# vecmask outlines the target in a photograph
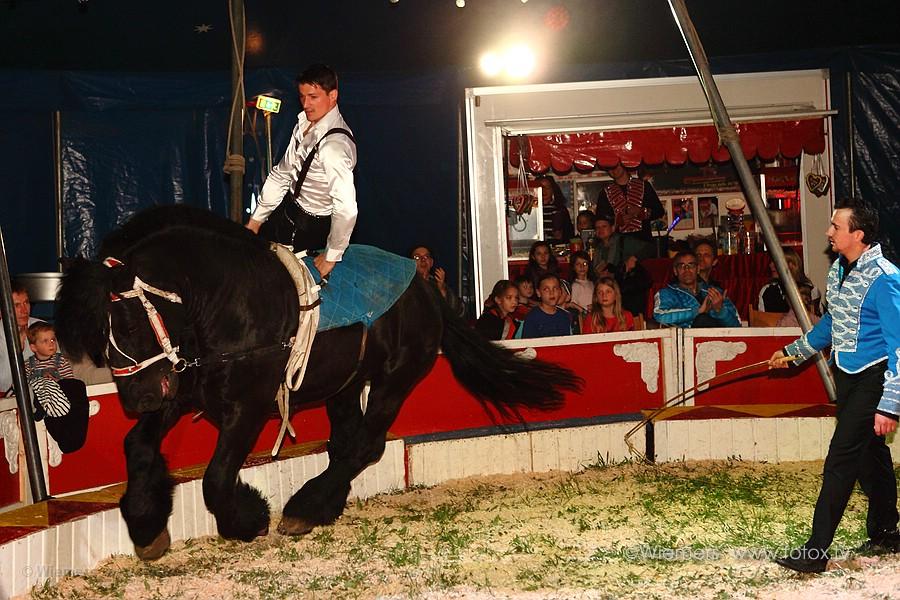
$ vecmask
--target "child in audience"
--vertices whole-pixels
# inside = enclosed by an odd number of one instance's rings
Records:
[[[51,324],[42,321],[38,321],[29,326],[26,333],[30,348],[33,354],[26,359],[24,363],[26,378],[33,392],[35,407],[35,421],[42,421],[46,416],[63,417],[69,413],[70,404],[64,393],[58,385],[59,380],[74,378],[74,372],[70,362],[59,352],[54,329]]]
[[[816,313],[816,303],[813,297],[813,293],[814,287],[810,284],[798,284],[798,291],[808,316],[813,326],[821,319]],[[800,327],[798,319],[792,308],[779,319],[776,325],[778,327]]]
[[[515,338],[520,328],[520,322],[514,319],[512,315],[518,306],[518,291],[516,286],[508,280],[504,279],[497,282],[493,288],[489,298],[485,303],[485,310],[476,322],[475,329],[489,340],[503,340]]]
[[[54,328],[48,323],[39,321],[28,326],[27,337],[33,355],[27,358],[24,365],[29,386],[33,393],[35,416],[35,421],[43,420],[49,434],[56,442],[60,450],[65,453],[78,450],[84,443],[87,430],[89,405],[85,385],[82,381],[75,379],[72,365],[59,351]]]
[[[543,241],[537,241],[532,244],[529,254],[529,259],[526,274],[531,278],[536,293],[539,287],[539,282],[545,275],[550,274],[556,275],[560,285],[561,294],[559,300],[559,305],[563,306],[569,302],[570,298],[570,291],[566,282],[559,277],[559,266],[557,258],[553,253],[549,244]]]
[[[540,300],[540,304],[530,312],[524,321],[522,338],[533,338],[571,335],[572,327],[571,319],[568,313],[559,307],[562,290],[559,279],[556,275],[547,273],[541,278],[538,285],[538,296]]]
[[[593,231],[595,218],[593,211],[589,210],[581,210],[576,217],[577,230],[580,234],[581,231],[588,230]]]
[[[535,291],[537,291],[539,282],[542,277],[547,274],[551,274],[558,275],[559,270],[557,257],[553,253],[549,244],[540,240],[533,243],[529,252],[528,264],[525,273],[531,278]]]
[[[46,378],[56,381],[65,378],[75,378],[71,363],[59,351],[54,328],[51,324],[39,320],[28,327],[27,334],[30,348],[33,354],[26,359],[24,364],[27,379],[30,383],[33,379]]]
[[[584,313],[588,311],[591,305],[594,293],[594,288],[593,275],[590,256],[585,252],[579,251],[572,254],[570,258],[570,264],[572,265],[573,277],[570,283],[571,295],[571,299],[567,307],[575,313]]]
[[[522,274],[514,280],[514,285],[516,286],[518,295],[518,304],[512,316],[517,320],[522,321],[525,317],[537,303],[534,293],[534,286],[529,276]]]
[[[634,330],[634,319],[632,313],[622,308],[622,301],[620,289],[615,279],[611,277],[604,277],[597,281],[594,293],[594,302],[589,313],[581,317],[581,333],[601,333],[606,332],[629,331]]]

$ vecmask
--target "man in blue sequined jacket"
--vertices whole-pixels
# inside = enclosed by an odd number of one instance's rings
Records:
[[[828,311],[814,328],[772,356],[770,367],[787,366],[780,358],[800,355],[799,363],[830,345],[837,393],[837,422],[823,470],[823,483],[815,508],[811,536],[804,546],[775,561],[783,566],[799,572],[823,572],[828,562],[827,552],[857,480],[868,499],[867,531],[869,539],[859,550],[877,553],[900,551],[900,535],[898,531],[897,486],[891,455],[884,436],[896,429],[900,406],[900,270],[882,255],[881,247],[875,240],[878,233],[878,215],[872,208],[850,200],[835,210],[827,233],[832,249],[839,254],[828,275],[826,296]]]

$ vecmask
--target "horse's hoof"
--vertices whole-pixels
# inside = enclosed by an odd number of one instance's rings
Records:
[[[303,519],[283,516],[277,528],[277,533],[284,535],[298,536],[307,534],[316,526]]]
[[[135,553],[141,560],[148,561],[152,561],[158,559],[163,556],[170,546],[171,542],[170,536],[167,527],[147,546],[139,546],[135,545]]]

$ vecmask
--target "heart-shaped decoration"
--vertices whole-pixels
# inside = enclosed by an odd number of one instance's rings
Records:
[[[830,187],[830,177],[827,175],[820,175],[820,182],[816,189],[812,192],[818,196],[824,196],[828,191]]]
[[[828,177],[814,172],[811,172],[806,175],[806,184],[809,191],[817,196],[821,196],[824,192],[819,191],[822,185],[828,186],[829,184]]]

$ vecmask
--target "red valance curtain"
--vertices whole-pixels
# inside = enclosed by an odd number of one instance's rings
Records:
[[[641,164],[655,165],[665,162],[675,165],[682,165],[688,160],[694,163],[723,162],[732,159],[726,147],[720,145],[715,126],[707,125],[621,131],[611,131],[527,136],[522,141],[526,167],[532,173],[542,173],[551,168],[557,172],[566,172],[573,169],[588,171],[598,167],[608,169],[621,162],[625,167],[634,168]],[[803,152],[814,155],[825,151],[824,118],[802,120],[743,123],[735,124],[745,157],[749,160],[757,156],[764,160],[771,160],[780,155],[786,158],[796,158]],[[512,137],[510,141],[509,155],[511,164],[518,168],[520,138]]]

